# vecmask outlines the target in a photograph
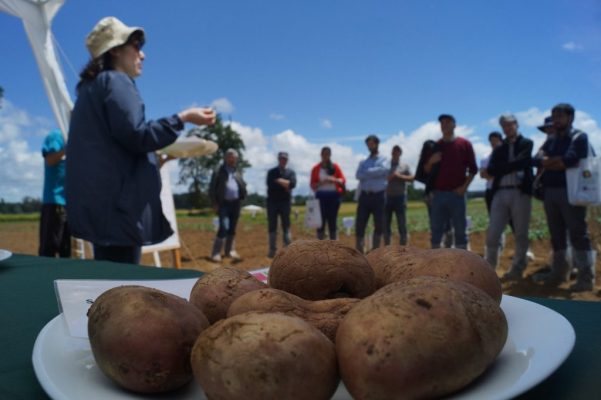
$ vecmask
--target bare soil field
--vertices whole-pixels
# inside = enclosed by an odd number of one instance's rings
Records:
[[[271,261],[267,256],[267,232],[264,222],[250,219],[243,219],[239,222],[236,249],[244,259],[234,263],[229,259],[224,259],[221,264],[211,262],[208,258],[215,232],[210,224],[197,218],[183,218],[178,218],[180,239],[181,243],[182,268],[201,270],[207,272],[218,268],[222,265],[232,265],[245,270],[250,270],[268,267]],[[536,258],[529,263],[524,279],[516,282],[502,282],[505,294],[517,296],[530,296],[593,301],[601,301],[601,292],[598,284],[593,292],[581,293],[571,293],[568,289],[569,283],[553,288],[534,283],[531,278],[534,273],[546,267],[551,252],[548,239],[540,239],[531,241],[531,248]],[[8,249],[15,253],[37,255],[38,233],[38,222],[2,222],[0,226],[0,248]],[[508,234],[506,246],[497,272],[500,277],[511,264],[513,238]],[[483,255],[484,249],[485,235],[483,231],[470,233],[470,249],[478,254]],[[303,227],[301,218],[297,218],[292,227],[293,239],[314,238],[314,232]],[[422,248],[429,248],[429,232],[410,232],[410,245]],[[591,228],[593,244],[601,255],[600,232],[599,226],[592,224]],[[172,268],[171,252],[162,252],[160,256],[163,268]],[[354,246],[354,237],[341,230],[339,239],[347,245]],[[142,264],[152,266],[154,261],[150,254],[144,254]],[[601,262],[597,262],[597,278],[601,275]],[[399,239],[393,236],[393,242]]]

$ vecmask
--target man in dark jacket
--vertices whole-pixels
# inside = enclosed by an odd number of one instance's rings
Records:
[[[291,169],[286,167],[288,162],[288,152],[278,152],[278,166],[268,171],[267,178],[267,212],[268,216],[269,248],[268,257],[274,258],[277,248],[276,244],[277,240],[277,220],[279,215],[281,221],[284,247],[291,243],[290,226],[291,198],[291,193],[296,185],[296,173]]]
[[[240,260],[241,258],[234,248],[234,242],[236,226],[240,215],[241,202],[246,196],[246,184],[243,179],[241,172],[237,169],[238,153],[235,149],[230,148],[226,151],[223,164],[213,173],[210,184],[209,194],[213,207],[218,214],[219,218],[219,228],[216,236],[214,242],[211,255],[211,260],[215,262],[221,262],[221,250],[225,240],[225,256],[230,257],[235,260]]]
[[[575,110],[570,104],[562,103],[552,107],[552,117],[554,134],[549,136],[534,160],[534,165],[544,171],[542,177],[544,192],[544,206],[553,249],[551,272],[545,276],[534,276],[546,284],[556,286],[569,280],[570,268],[567,258],[568,233],[572,247],[572,258],[573,264],[578,270],[576,283],[570,286],[570,290],[577,292],[594,290],[595,274],[595,254],[591,241],[586,220],[587,207],[569,204],[567,190],[566,169],[577,167],[580,160],[587,157],[590,145],[587,134],[573,128]]]
[[[532,156],[533,142],[519,134],[517,118],[509,114],[500,116],[499,122],[505,135],[505,139],[501,145],[493,150],[486,173],[493,178],[489,226],[487,231],[486,248],[486,259],[495,268],[498,263],[498,252],[502,234],[509,221],[513,221],[515,244],[515,251],[511,268],[503,277],[507,279],[520,279],[527,264],[528,238],[528,232],[531,213],[531,202],[533,175],[532,170]]]

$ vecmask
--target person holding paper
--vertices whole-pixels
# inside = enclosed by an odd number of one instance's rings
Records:
[[[147,35],[141,27],[129,27],[115,17],[106,17],[99,21],[87,37],[85,43],[92,58],[81,72],[77,90],[77,96],[70,124],[66,166],[66,188],[68,220],[74,236],[90,241],[94,245],[94,259],[131,263],[140,263],[141,246],[161,242],[172,234],[171,227],[162,212],[160,196],[161,184],[159,161],[155,152],[175,141],[187,122],[197,125],[209,125],[215,122],[215,113],[209,108],[190,108],[173,115],[156,120],[146,120],[145,107],[134,80],[142,74],[142,67],[146,56],[142,49]]]
[[[339,165],[331,161],[331,148],[326,146],[321,149],[321,162],[312,167],[310,183],[311,189],[315,192],[315,196],[319,201],[322,220],[322,226],[317,229],[317,238],[321,240],[325,238],[325,227],[327,222],[330,240],[335,240],[338,238],[337,231],[337,217],[341,202],[341,197],[345,190],[345,178]]]

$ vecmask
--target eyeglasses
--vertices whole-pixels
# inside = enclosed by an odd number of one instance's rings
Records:
[[[141,51],[142,47],[144,46],[144,42],[140,40],[133,40],[133,41],[126,43],[128,44],[135,48],[138,52]]]

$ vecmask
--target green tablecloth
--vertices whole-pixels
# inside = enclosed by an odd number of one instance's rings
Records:
[[[54,279],[154,279],[187,278],[201,275],[199,271],[165,269],[104,262],[54,259],[14,254],[10,259],[0,262],[0,341],[2,348],[0,359],[0,399],[47,399],[35,376],[31,359],[35,339],[44,325],[59,313],[53,285]],[[568,359],[558,370],[542,383],[519,398],[524,399],[592,399],[601,398],[601,303],[528,298],[564,315],[572,324],[576,332],[576,345]]]

